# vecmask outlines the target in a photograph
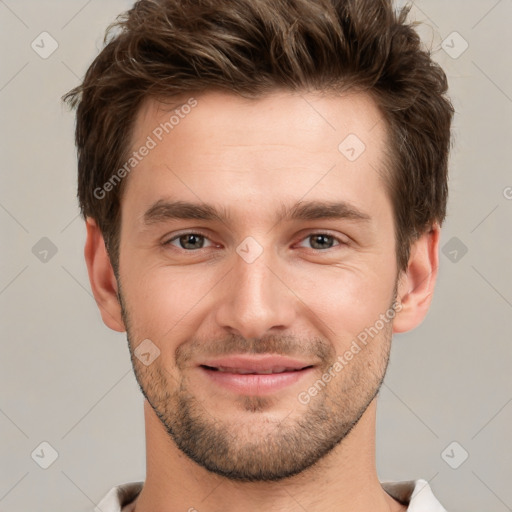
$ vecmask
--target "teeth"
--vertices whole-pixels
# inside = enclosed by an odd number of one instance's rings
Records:
[[[282,373],[288,371],[295,371],[295,368],[278,367],[266,370],[255,371],[249,370],[239,369],[235,368],[217,367],[217,370],[221,372],[235,373],[238,374],[271,374]]]

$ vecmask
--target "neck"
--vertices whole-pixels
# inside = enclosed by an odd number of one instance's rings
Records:
[[[147,463],[145,484],[136,502],[136,512],[150,512],[156,510],[163,512],[187,511],[210,512],[221,510],[225,512],[272,510],[291,512],[299,511],[346,512],[385,512],[405,510],[382,489],[375,468],[375,435],[376,401],[374,400],[358,423],[341,443],[319,462],[302,473],[278,482],[259,482],[241,483],[210,472],[190,459],[177,448],[148,403],[144,403],[146,430],[146,451]]]

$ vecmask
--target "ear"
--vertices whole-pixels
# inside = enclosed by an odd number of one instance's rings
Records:
[[[436,223],[429,231],[420,236],[412,245],[407,270],[400,275],[397,294],[398,309],[393,325],[393,332],[397,333],[410,331],[422,323],[429,309],[433,294],[438,271],[439,257],[438,253],[440,236],[440,226]]]
[[[100,310],[103,321],[109,328],[119,332],[123,332],[126,330],[122,320],[121,309],[117,294],[118,291],[116,278],[106,249],[103,236],[99,228],[94,219],[89,217],[86,219],[87,237],[84,252],[91,288],[97,304]]]

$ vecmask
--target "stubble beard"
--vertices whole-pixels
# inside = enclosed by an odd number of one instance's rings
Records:
[[[191,459],[209,471],[239,482],[263,482],[278,481],[300,473],[312,467],[343,441],[361,418],[380,389],[388,366],[392,332],[391,322],[376,336],[304,406],[296,400],[288,407],[289,412],[278,418],[272,412],[276,398],[269,396],[240,396],[236,401],[239,418],[221,419],[215,416],[215,404],[204,401],[196,396],[186,375],[173,372],[180,376],[179,381],[161,364],[161,357],[147,367],[134,355],[135,343],[139,338],[135,336],[130,321],[131,317],[119,288],[119,296],[135,375],[141,391],[176,446]],[[232,336],[227,339],[214,342],[220,347],[225,342],[225,349],[240,348],[230,353],[283,352],[275,347],[306,346],[312,343],[275,337],[249,341],[239,337]],[[321,355],[326,363],[319,369],[316,379],[320,379],[334,363],[337,356],[328,340],[316,339],[316,356]],[[196,341],[183,347],[200,346]],[[180,356],[177,350],[177,369]]]

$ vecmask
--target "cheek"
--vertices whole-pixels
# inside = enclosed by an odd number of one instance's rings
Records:
[[[149,338],[160,346],[167,345],[170,340],[185,333],[190,334],[190,329],[198,326],[197,316],[201,311],[201,302],[208,294],[218,279],[214,279],[206,272],[197,272],[190,269],[180,269],[168,267],[150,268],[138,274],[132,272],[123,282],[123,290],[129,309],[132,332],[137,334],[137,338]]]
[[[361,332],[374,324],[381,314],[385,314],[391,304],[394,285],[394,267],[378,269],[365,268],[346,267],[342,268],[321,268],[312,275],[306,273],[294,282],[301,282],[301,290],[296,292],[318,319],[316,325],[323,324],[323,334],[330,339],[339,338],[344,344],[348,343]]]

